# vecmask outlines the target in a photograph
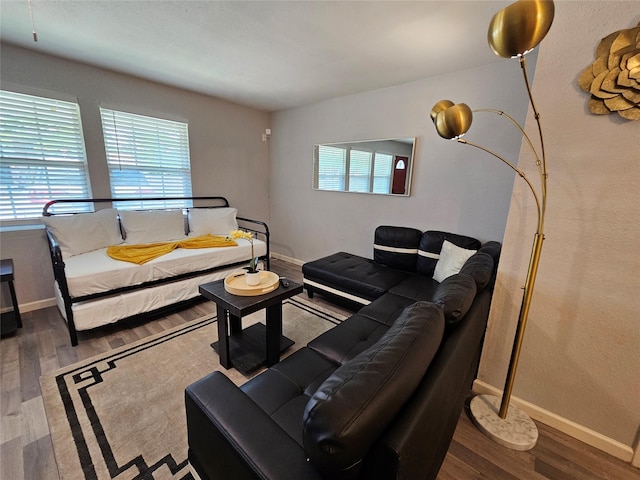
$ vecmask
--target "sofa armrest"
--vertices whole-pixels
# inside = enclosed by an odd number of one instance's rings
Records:
[[[297,443],[268,416],[265,412],[221,372],[215,372],[189,386],[185,392],[189,453],[189,460],[202,479],[232,479],[236,480],[259,479],[297,480],[301,479],[318,480],[322,478],[309,463],[303,448]]]

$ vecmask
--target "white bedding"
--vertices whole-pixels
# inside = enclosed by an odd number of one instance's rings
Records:
[[[85,253],[64,259],[67,282],[71,297],[76,297],[105,292],[126,286],[137,285],[145,282],[163,279],[186,273],[194,272],[244,261],[248,262],[251,255],[251,247],[248,240],[237,239],[238,246],[200,249],[187,249],[179,248],[142,265],[112,259],[106,253],[106,248]],[[165,303],[165,297],[176,294],[165,293],[158,287],[154,287],[156,297],[149,295],[144,311],[154,310],[156,303],[163,303],[163,306],[181,300]],[[254,256],[266,255],[266,243],[260,240],[254,239]],[[117,302],[105,309],[129,310],[137,307],[119,304]],[[78,330],[80,330],[75,312],[81,310],[81,304],[74,304],[74,317]],[[135,302],[137,292],[128,292],[127,299]],[[82,303],[95,303],[102,302],[106,305],[108,299],[100,299]],[[198,284],[206,283],[199,276]],[[145,291],[150,289],[142,289],[139,294],[143,296]],[[117,315],[122,319],[130,315]],[[224,274],[213,279],[224,278]],[[60,295],[56,288],[56,296]]]
[[[116,295],[73,304],[72,308],[75,327],[77,331],[87,330],[116,322],[124,318],[147,312],[199,296],[199,285],[224,278],[231,273],[238,270],[238,266],[231,268],[217,270],[206,275],[132,291]],[[66,321],[66,314],[64,304],[57,283],[55,287],[55,296],[58,307]]]

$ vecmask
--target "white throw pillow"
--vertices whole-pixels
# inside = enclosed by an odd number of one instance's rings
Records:
[[[446,240],[443,243],[438,262],[437,261],[433,277],[436,281],[441,282],[449,276],[459,273],[466,260],[478,251],[476,250],[470,250],[459,247]]]
[[[209,234],[216,235],[228,235],[231,231],[239,229],[236,217],[237,209],[229,207],[223,207],[221,208],[198,208],[190,209],[188,217],[189,227],[189,236],[200,236]]]
[[[127,244],[140,244],[172,241],[181,239],[185,237],[185,231],[184,216],[181,209],[169,210],[130,211],[122,210],[119,211],[121,221],[125,235],[125,240]]]
[[[56,239],[60,247],[63,257],[77,255],[109,246],[119,244],[123,242],[117,218],[117,210],[110,208],[93,213],[88,213],[68,215],[58,215],[42,217],[42,221]]]

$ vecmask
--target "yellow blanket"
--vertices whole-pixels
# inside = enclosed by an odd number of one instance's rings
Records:
[[[165,242],[134,245],[124,245],[108,246],[106,252],[111,258],[138,264],[143,264],[158,257],[168,253],[177,248],[185,248],[189,249],[234,246],[238,246],[235,241],[227,237],[210,235],[206,235],[172,242]]]

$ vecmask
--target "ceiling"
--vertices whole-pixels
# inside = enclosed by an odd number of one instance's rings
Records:
[[[222,98],[266,111],[277,111],[345,95],[391,86],[501,60],[491,52],[486,41],[487,28],[492,15],[511,2],[499,1],[190,1],[142,1],[0,0],[0,38],[4,42]],[[39,41],[33,42],[33,24]]]

